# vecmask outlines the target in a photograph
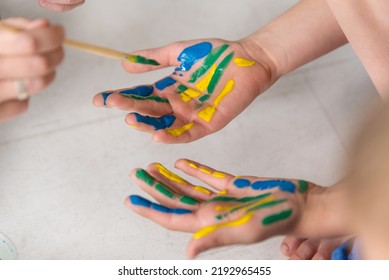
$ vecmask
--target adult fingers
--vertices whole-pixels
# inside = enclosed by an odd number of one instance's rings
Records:
[[[39,77],[27,79],[23,79],[22,81],[25,87],[26,91],[29,95],[33,95],[41,91],[45,88],[52,83],[55,78],[55,72],[53,71],[43,77]],[[8,100],[16,99],[19,93],[15,84],[16,80],[4,80],[0,82],[0,102]]]

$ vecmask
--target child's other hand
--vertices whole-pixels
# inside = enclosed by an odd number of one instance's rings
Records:
[[[173,66],[175,69],[172,74],[151,85],[144,85],[131,88],[105,91],[95,96],[93,101],[96,106],[103,107],[108,107],[131,112],[126,118],[126,123],[143,132],[151,133],[155,141],[166,143],[176,143],[191,142],[221,129],[238,115],[262,92],[269,88],[276,79],[272,74],[270,63],[264,53],[262,61],[254,60],[248,54],[246,45],[241,42],[230,42],[214,39],[193,41],[174,43],[161,48],[142,51],[135,53],[156,60],[161,64],[159,66],[145,65],[133,63],[124,63],[124,68],[131,73],[140,73]]]
[[[39,0],[39,4],[43,7],[54,11],[61,12],[68,11],[73,9],[84,4],[85,2],[85,0]]]
[[[28,101],[24,99],[43,90],[54,80],[56,68],[61,62],[64,55],[62,46],[64,38],[64,32],[62,27],[51,25],[45,20],[38,20],[32,21],[21,18],[4,19],[3,23],[25,30],[20,32],[15,32],[4,29],[0,29],[0,122],[7,120],[21,113],[27,109]]]
[[[151,164],[146,170],[140,169],[134,170],[131,175],[134,181],[160,204],[157,204],[138,196],[131,196],[126,201],[126,205],[137,213],[171,230],[195,233],[189,244],[187,254],[191,259],[206,250],[217,247],[235,244],[247,244],[261,241],[272,236],[290,233],[298,234],[310,230],[305,228],[315,225],[314,221],[303,228],[302,222],[309,213],[304,212],[308,193],[321,188],[305,181],[296,180],[273,179],[253,177],[236,177],[189,160],[179,160],[176,164],[177,168],[211,186],[211,188],[206,188],[194,185],[168,170],[160,164]]]

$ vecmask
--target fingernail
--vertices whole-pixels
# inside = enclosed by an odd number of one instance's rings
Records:
[[[282,254],[287,255],[289,251],[289,247],[284,243],[282,243],[280,247],[280,249],[282,253]]]

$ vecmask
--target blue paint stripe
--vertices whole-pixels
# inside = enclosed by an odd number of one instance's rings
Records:
[[[111,91],[110,92],[106,92],[102,93],[102,96],[104,100],[104,104],[106,107],[107,103],[106,102],[108,97],[112,94],[114,93]]]
[[[294,193],[296,188],[295,184],[293,182],[285,180],[269,180],[265,181],[259,181],[255,182],[250,186],[255,190],[263,190],[270,189],[274,188],[279,187],[280,190],[292,193]]]
[[[146,116],[141,115],[137,113],[132,113],[135,115],[137,122],[146,124],[154,127],[155,130],[159,130],[164,129],[171,127],[176,119],[177,118],[173,115],[166,115],[159,118],[157,118]]]
[[[208,42],[201,42],[203,43],[196,44],[187,48],[183,50],[181,54],[179,55],[178,60],[181,64],[179,68],[175,69],[178,71],[189,71],[197,61],[207,56],[212,50],[212,44]]]
[[[145,97],[149,96],[153,93],[154,89],[153,86],[149,85],[143,85],[141,86],[140,86],[133,88],[120,91],[119,93],[123,95],[133,95]]]
[[[175,81],[174,79],[170,77],[167,77],[157,82],[156,83],[155,85],[158,90],[163,90],[170,86],[174,85],[176,83],[176,79]]]
[[[238,188],[246,188],[251,186],[251,182],[249,180],[245,179],[237,179],[234,181],[234,185]]]
[[[169,208],[159,204],[154,203],[140,196],[136,195],[132,195],[128,198],[130,198],[130,202],[134,205],[143,207],[148,208],[150,208],[162,213],[171,214],[181,215],[188,214],[192,213],[192,211],[186,209],[178,208]]]

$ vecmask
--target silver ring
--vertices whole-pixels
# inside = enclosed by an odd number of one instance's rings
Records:
[[[17,97],[17,99],[21,101],[25,100],[29,98],[29,95],[27,91],[26,86],[23,80],[18,80],[14,82],[14,84],[15,88],[18,94]]]

